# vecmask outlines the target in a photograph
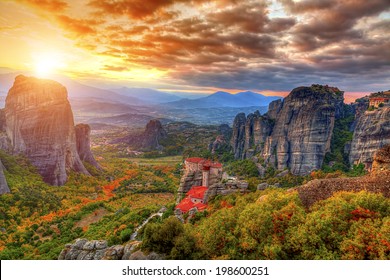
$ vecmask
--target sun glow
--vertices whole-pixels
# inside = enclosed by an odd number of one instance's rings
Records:
[[[34,69],[35,75],[42,78],[49,77],[53,74],[59,69],[63,67],[63,64],[61,58],[58,54],[52,53],[47,53],[43,54],[39,54],[34,56]]]

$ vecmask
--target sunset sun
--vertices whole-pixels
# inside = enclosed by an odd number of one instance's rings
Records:
[[[62,67],[63,64],[58,54],[44,54],[40,55],[37,55],[34,60],[34,71],[36,76],[43,78],[48,77],[55,73],[56,70]]]

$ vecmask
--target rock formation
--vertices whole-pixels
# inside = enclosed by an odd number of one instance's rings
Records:
[[[368,170],[370,170],[372,165],[374,152],[384,146],[390,144],[390,107],[384,107],[369,111],[366,110],[356,115],[356,123],[350,150],[349,158],[350,164],[356,164],[363,163]]]
[[[16,77],[12,88],[8,92],[5,105],[5,119],[6,125],[5,129],[8,137],[10,140],[11,148],[14,153],[24,153],[42,176],[45,182],[54,185],[63,185],[67,179],[67,171],[72,170],[86,174],[89,174],[83,165],[77,151],[73,115],[67,96],[67,91],[65,87],[55,81],[39,79],[20,75]]]
[[[228,143],[227,142],[224,135],[218,135],[215,140],[209,145],[209,149],[211,152],[213,154],[217,152],[219,150],[224,146]]]
[[[231,148],[229,142],[228,142],[231,137],[232,131],[232,130],[227,124],[223,124],[218,127],[218,132],[219,134],[214,141],[209,144],[209,151],[213,154],[217,153],[218,152],[230,151]]]
[[[282,108],[283,104],[283,100],[279,100],[273,101],[269,104],[267,115],[269,118],[275,120],[277,117],[279,113]]]
[[[204,197],[204,203],[206,203],[207,205],[208,200],[213,197],[219,195],[227,195],[232,193],[239,192],[243,193],[247,191],[248,185],[249,184],[245,181],[240,181],[237,180],[233,181],[229,181],[222,183],[223,182],[216,183],[210,186],[207,190]]]
[[[264,159],[266,164],[270,164],[280,170],[289,168],[293,174],[298,175],[308,174],[312,170],[321,168],[325,154],[330,150],[330,144],[335,118],[342,115],[343,93],[336,88],[316,85],[309,87],[300,87],[295,89],[282,101],[278,100],[271,103],[267,114],[262,116],[257,112],[246,117],[243,113],[236,116],[233,125],[233,136],[231,142],[236,159],[249,158],[258,153]]]
[[[112,141],[113,144],[122,143],[126,143],[135,149],[138,149],[144,151],[162,150],[164,147],[159,142],[167,137],[167,133],[163,127],[160,121],[156,119],[152,119],[154,120],[150,120],[146,126],[145,131],[141,134],[135,135],[131,135]]]
[[[188,192],[193,186],[205,186],[207,187],[217,183],[222,179],[222,164],[208,160],[200,158],[189,158],[185,160],[185,167],[183,176],[181,177],[180,184],[178,191],[178,201],[180,201],[184,194]]]
[[[235,118],[233,122],[233,132],[232,137],[231,144],[233,148],[234,156],[237,160],[238,159],[242,158],[244,153],[245,137],[245,131],[246,117],[244,113],[239,113]]]
[[[165,130],[164,130],[160,121],[156,119],[149,121],[144,132],[141,136],[140,138],[140,142],[139,142],[142,149],[147,150],[160,150],[163,148],[160,144],[161,140],[167,137],[167,134]]]
[[[76,140],[77,151],[81,160],[88,163],[97,168],[100,169],[99,165],[96,161],[90,149],[90,134],[91,130],[89,125],[87,124],[79,124],[75,126]]]
[[[10,147],[10,142],[6,132],[6,120],[5,109],[0,109],[0,149],[2,150],[9,151]]]
[[[72,244],[67,244],[60,254],[58,258],[60,260],[157,260],[163,257],[153,252],[147,255],[144,254],[140,251],[136,251],[137,246],[140,242],[135,242],[124,245],[115,245],[108,248],[107,241],[103,240],[93,240],[89,241],[86,239],[78,239]]]
[[[4,167],[0,159],[0,195],[2,194],[9,193],[10,191],[10,190],[7,183],[4,173]]]
[[[318,201],[326,199],[332,196],[334,193],[343,191],[348,192],[356,192],[365,191],[375,193],[382,193],[385,197],[390,198],[390,145],[386,145],[374,153],[371,173],[361,177],[349,178],[315,179],[302,186],[293,189],[298,191],[299,196],[303,204],[307,207],[309,207]]]
[[[373,175],[379,174],[387,170],[388,172],[390,169],[390,145],[387,145],[375,152],[373,159],[372,169],[371,171]]]

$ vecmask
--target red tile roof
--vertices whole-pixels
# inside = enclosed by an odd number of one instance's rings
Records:
[[[203,160],[205,159],[197,157],[193,157],[191,158],[187,158],[186,160],[187,162],[196,163],[200,163],[201,161],[205,161]]]
[[[190,197],[186,197],[174,208],[179,209],[184,213],[188,212],[191,209],[195,207],[199,210],[197,211],[203,210],[207,208],[207,205],[202,203],[194,203],[192,202]]]
[[[199,199],[203,199],[204,195],[208,188],[204,186],[193,186],[187,193],[187,197],[190,197]]]
[[[191,198],[202,199],[203,199],[204,195],[208,188],[204,186],[194,186],[187,192],[186,196],[175,208],[180,210],[184,213],[188,212],[191,209],[195,207],[200,211],[206,209],[207,205],[203,203],[195,203],[191,201]]]

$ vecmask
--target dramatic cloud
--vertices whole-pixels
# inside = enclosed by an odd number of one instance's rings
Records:
[[[98,56],[104,56],[98,70],[124,73],[138,68],[144,71],[161,71],[166,84],[245,89],[289,90],[301,84],[326,83],[351,91],[377,91],[390,84],[390,23],[389,18],[390,6],[388,0],[303,0],[299,1],[287,0],[262,1],[252,0],[152,0],[84,0],[78,1],[42,0],[18,1],[27,5],[59,27],[78,46]]]
[[[82,36],[91,34],[95,34],[96,32],[94,25],[98,25],[99,21],[93,20],[89,20],[75,19],[65,15],[60,15],[56,17],[60,25],[67,30],[77,35],[78,36]]]
[[[55,0],[16,0],[16,1],[21,3],[46,12],[50,12],[54,13],[61,12],[65,11],[69,6],[66,2],[67,1]]]

